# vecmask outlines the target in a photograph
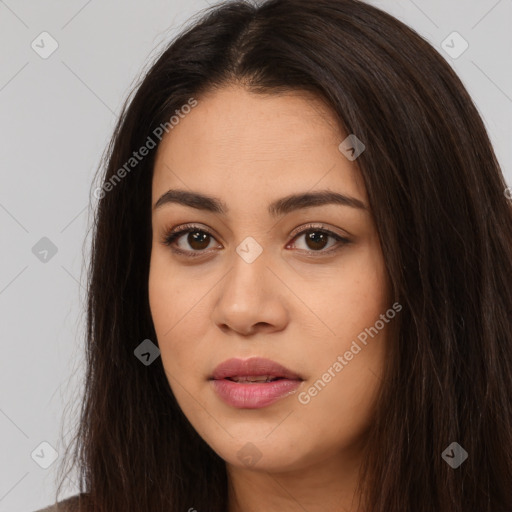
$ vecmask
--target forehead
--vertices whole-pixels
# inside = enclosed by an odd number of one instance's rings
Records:
[[[335,115],[322,101],[310,93],[295,91],[282,94],[255,94],[242,87],[231,86],[217,90],[197,99],[199,103],[175,125],[164,137],[158,148],[153,175],[153,196],[159,195],[172,187],[201,189],[222,196],[229,192],[250,196],[260,195],[268,197],[282,191],[290,192],[314,188],[316,183],[322,188],[343,188],[344,192],[365,196],[364,186],[355,163],[345,158],[337,148],[345,136]]]

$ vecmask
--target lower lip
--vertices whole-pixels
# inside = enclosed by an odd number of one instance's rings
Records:
[[[298,380],[282,379],[266,383],[240,383],[225,379],[212,380],[214,389],[221,399],[233,407],[253,409],[265,407],[288,395],[293,394],[302,381]]]

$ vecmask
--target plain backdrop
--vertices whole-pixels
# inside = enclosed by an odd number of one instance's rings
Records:
[[[0,319],[2,356],[0,362],[0,512],[31,512],[54,501],[56,460],[69,437],[70,423],[62,424],[69,408],[79,408],[83,365],[85,283],[91,213],[89,207],[93,178],[123,102],[134,83],[149,61],[184,27],[190,17],[209,5],[205,1],[177,0],[143,2],[112,0],[82,0],[31,2],[20,0],[0,0],[0,133],[1,149],[0,224],[2,244],[0,254]],[[385,0],[368,2],[396,16],[426,38],[450,63],[472,96],[484,120],[508,184],[512,184],[512,2],[508,0]],[[469,46],[460,56],[452,57],[445,51],[443,41],[453,40],[451,54]],[[69,478],[67,496],[77,493],[76,479]]]

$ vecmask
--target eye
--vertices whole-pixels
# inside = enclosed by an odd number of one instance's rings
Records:
[[[161,241],[165,246],[170,246],[173,252],[184,255],[188,257],[197,257],[205,254],[206,251],[211,248],[210,244],[215,238],[208,230],[196,225],[184,225],[178,230],[172,230],[165,233]],[[293,236],[292,242],[303,236],[306,248],[300,250],[315,256],[333,253],[345,245],[351,243],[350,239],[341,236],[321,226],[309,225]],[[330,238],[333,242],[326,251],[325,248],[329,242]],[[289,243],[286,248],[290,247]]]
[[[204,250],[208,249],[210,241],[215,239],[211,233],[203,228],[195,225],[184,225],[179,231],[172,231],[165,233],[162,242],[165,246],[170,246],[174,252],[191,257],[196,257],[202,255]],[[180,239],[184,237],[184,243],[188,245],[192,250],[192,251],[185,247],[179,245]],[[176,248],[175,244],[176,240],[178,243]],[[183,235],[187,235],[186,239]]]
[[[304,251],[311,254],[314,253],[320,253],[320,255],[333,253],[345,245],[351,243],[350,239],[341,236],[327,229],[322,226],[308,225],[306,229],[302,229],[293,239],[294,240],[304,237],[305,248]],[[328,243],[330,238],[333,242],[326,251],[324,250]]]

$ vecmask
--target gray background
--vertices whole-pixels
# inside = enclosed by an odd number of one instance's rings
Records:
[[[117,117],[117,112],[139,73],[147,68],[148,62],[184,25],[190,17],[208,4],[204,1],[156,0],[147,3],[122,0],[86,0],[29,2],[21,0],[0,0],[0,126],[1,154],[0,223],[2,242],[0,273],[0,318],[2,353],[0,364],[0,512],[30,512],[53,501],[56,462],[45,469],[40,466],[51,462],[47,441],[60,454],[80,402],[83,356],[85,263],[88,255],[90,211],[89,204],[93,178]],[[389,0],[368,2],[396,16],[429,40],[455,69],[473,98],[483,118],[509,185],[512,181],[512,68],[512,0],[447,1],[443,0]],[[457,58],[450,57],[440,45],[455,30],[470,44],[467,50]],[[33,41],[48,51],[51,42],[38,36],[46,30],[58,43],[58,49],[45,60],[31,47]],[[46,236],[58,250],[48,254],[44,263],[31,249]],[[72,477],[66,494],[71,496],[78,490]]]

